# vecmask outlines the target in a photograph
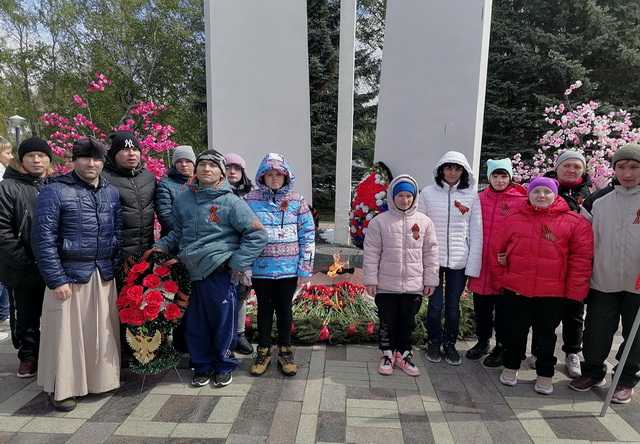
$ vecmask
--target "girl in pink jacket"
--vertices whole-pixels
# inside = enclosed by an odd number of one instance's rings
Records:
[[[389,211],[378,215],[369,224],[364,242],[364,282],[370,295],[374,295],[380,321],[379,336],[379,346],[383,354],[378,371],[383,375],[392,375],[394,365],[410,376],[419,376],[419,371],[412,361],[411,342],[411,335],[415,326],[415,317],[421,305],[422,296],[430,296],[439,282],[438,272],[439,268],[438,246],[433,222],[424,214],[417,211],[416,201],[418,186],[415,180],[407,175],[400,175],[392,181],[388,189],[388,201]]]

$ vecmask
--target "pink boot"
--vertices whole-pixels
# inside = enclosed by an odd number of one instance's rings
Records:
[[[384,376],[391,375],[393,372],[394,362],[394,358],[393,353],[389,350],[385,350],[381,359],[378,371],[381,375],[386,375]]]

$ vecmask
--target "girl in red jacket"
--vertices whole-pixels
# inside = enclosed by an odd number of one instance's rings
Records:
[[[469,278],[468,289],[473,292],[473,296],[476,327],[477,344],[465,353],[468,359],[477,360],[489,352],[489,343],[495,327],[496,345],[489,355],[484,359],[483,364],[488,367],[498,367],[502,365],[503,356],[506,317],[501,289],[498,287],[496,268],[496,243],[498,231],[503,229],[505,218],[527,200],[527,192],[524,187],[512,181],[513,172],[511,160],[507,158],[498,160],[488,159],[487,164],[487,174],[490,186],[479,193],[482,212],[483,241],[482,265],[479,278]]]
[[[538,177],[532,180],[528,188],[528,201],[506,219],[496,244],[498,263],[504,267],[500,277],[500,285],[506,290],[505,302],[509,315],[508,327],[509,335],[505,336],[504,369],[500,377],[500,383],[511,386],[516,385],[521,359],[525,352],[529,328],[533,328],[538,354],[536,364],[537,379],[534,388],[536,392],[548,395],[553,392],[552,378],[556,361],[554,354],[556,339],[555,330],[560,322],[565,299],[581,301],[587,296],[592,269],[593,247],[593,234],[587,221],[576,213],[571,211],[565,201],[558,194],[558,182],[550,178]]]

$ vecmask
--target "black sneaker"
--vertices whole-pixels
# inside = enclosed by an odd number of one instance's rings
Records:
[[[495,368],[503,366],[503,354],[504,350],[503,345],[497,344],[486,358],[484,359],[483,363],[484,367]]]
[[[214,386],[217,387],[223,387],[230,384],[232,381],[232,375],[229,371],[229,373],[221,373],[215,374],[214,379]]]
[[[468,359],[473,360],[478,360],[489,352],[489,344],[485,342],[479,342],[467,351],[465,355]]]
[[[202,387],[208,385],[210,382],[210,377],[208,374],[204,374],[196,373],[194,372],[191,384],[195,387]]]
[[[442,357],[440,345],[436,344],[430,344],[432,343],[428,344],[426,352],[426,356],[427,360],[431,362],[436,363],[440,362]]]
[[[459,353],[453,345],[452,345],[445,347],[444,351],[445,361],[449,364],[455,366],[459,366],[462,362],[461,357]]]
[[[247,339],[244,333],[239,333],[237,336],[235,351],[238,353],[245,355],[249,355],[253,353],[254,349],[251,343]]]
[[[49,396],[49,400],[52,406],[58,411],[65,412],[69,412],[75,409],[77,402],[75,398],[71,397],[63,400],[57,401],[54,398],[54,394],[50,392]]]

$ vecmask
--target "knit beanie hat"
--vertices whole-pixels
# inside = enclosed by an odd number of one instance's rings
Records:
[[[528,194],[532,192],[535,188],[543,186],[548,188],[552,190],[554,194],[558,194],[558,182],[554,179],[547,177],[542,176],[538,176],[531,180],[528,186]]]
[[[405,192],[409,192],[415,199],[416,193],[417,195],[417,190],[414,184],[408,181],[403,181],[396,183],[393,188],[392,193],[393,198],[395,198],[397,194],[404,191]]]
[[[583,154],[575,150],[566,150],[558,156],[557,160],[556,160],[554,168],[557,170],[558,166],[563,162],[568,160],[572,160],[572,159],[581,161],[586,170],[586,160]]]
[[[226,166],[224,157],[221,153],[214,149],[211,149],[199,154],[196,159],[195,166],[197,167],[198,163],[203,160],[208,160],[213,162],[217,165],[224,175],[226,175]]]
[[[175,165],[178,160],[184,159],[189,161],[195,165],[196,159],[194,152],[192,147],[187,145],[181,145],[174,148],[172,159],[172,165]]]
[[[640,145],[636,144],[627,144],[622,147],[615,152],[612,159],[612,167],[615,167],[616,162],[623,160],[634,160],[640,162]]]
[[[20,145],[18,149],[18,157],[21,163],[22,162],[24,155],[30,152],[41,152],[47,155],[51,161],[53,157],[52,151],[48,144],[46,140],[34,136],[23,141]]]
[[[104,162],[105,158],[106,148],[103,143],[92,137],[88,138],[83,138],[76,141],[73,146],[72,151],[72,160],[74,161],[81,157],[89,157]]]
[[[498,160],[490,159],[487,160],[487,178],[491,179],[490,178],[492,173],[498,170],[505,170],[508,174],[511,179],[513,176],[513,171],[511,159],[506,158],[504,159],[496,159]]]
[[[239,154],[235,153],[229,153],[224,156],[226,164],[227,165],[239,165],[244,171],[246,168],[246,163],[245,161]]]
[[[127,149],[132,148],[140,150],[139,143],[137,139],[132,132],[126,131],[117,131],[110,134],[109,137],[111,141],[111,146],[109,151],[109,155],[111,158],[115,158],[116,154],[123,149]]]

